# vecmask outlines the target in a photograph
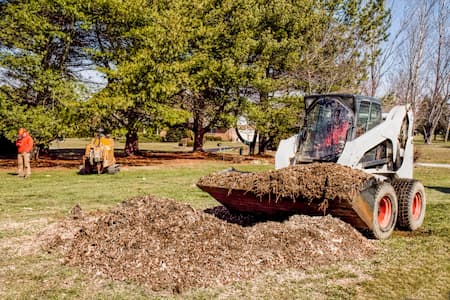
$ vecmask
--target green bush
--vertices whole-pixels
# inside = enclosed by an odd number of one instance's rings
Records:
[[[178,142],[182,139],[187,137],[191,137],[192,136],[191,131],[183,126],[176,126],[178,127],[169,128],[166,135],[164,139],[164,141],[169,142]]]

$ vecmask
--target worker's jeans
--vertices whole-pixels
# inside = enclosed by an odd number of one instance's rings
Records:
[[[30,153],[19,153],[17,157],[18,157],[18,176],[22,176],[29,177],[31,174],[30,157]],[[25,174],[24,172],[25,170]]]

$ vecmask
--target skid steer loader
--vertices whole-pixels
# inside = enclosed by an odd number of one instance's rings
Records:
[[[82,159],[84,164],[80,167],[79,174],[100,174],[105,173],[112,174],[116,173],[120,171],[120,165],[116,163],[114,152],[114,141],[111,137],[103,135],[103,130],[99,128],[97,135],[92,139],[91,143],[87,145],[85,150],[85,154]]]
[[[396,106],[383,118],[381,103],[378,99],[364,96],[347,94],[328,94],[305,96],[305,124],[298,134],[281,141],[275,154],[275,170],[291,166],[312,163],[337,164],[360,170],[372,175],[375,180],[356,193],[347,201],[338,201],[327,206],[326,212],[343,220],[373,237],[380,239],[388,238],[396,226],[408,230],[415,230],[421,226],[424,219],[426,204],[424,188],[420,182],[413,179],[413,143],[412,139],[413,125],[413,116],[407,106]],[[210,194],[230,210],[241,212],[272,215],[280,213],[319,215],[324,213],[323,207],[305,199],[271,201],[270,196],[262,198],[248,191],[225,188],[218,186],[204,185],[200,183],[199,187]]]

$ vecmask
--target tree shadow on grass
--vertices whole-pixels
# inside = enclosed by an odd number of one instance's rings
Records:
[[[450,187],[442,187],[430,186],[426,186],[426,188],[433,189],[442,193],[449,194],[450,194]]]

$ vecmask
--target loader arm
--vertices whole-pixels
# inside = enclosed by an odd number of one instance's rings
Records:
[[[361,169],[369,173],[389,176],[389,174],[395,174],[401,178],[407,178],[411,179],[413,176],[413,165],[412,112],[407,110],[407,106],[395,106],[389,113],[384,121],[367,132],[351,141],[347,142],[342,153],[337,162],[337,163],[358,169]],[[364,163],[364,158],[369,152],[385,142],[389,144],[390,149],[385,161],[381,161],[378,165],[371,167],[370,163]]]

